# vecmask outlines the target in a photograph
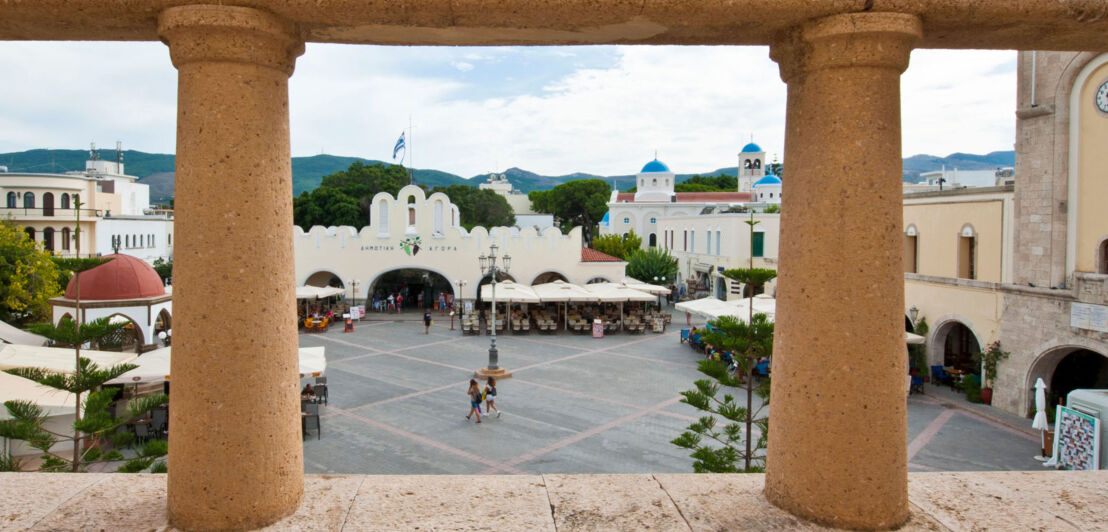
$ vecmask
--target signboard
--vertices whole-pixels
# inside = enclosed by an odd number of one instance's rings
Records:
[[[1071,304],[1070,327],[1100,331],[1101,332],[1108,332],[1108,306],[1079,303],[1075,302]]]
[[[1059,405],[1056,414],[1056,433],[1054,441],[1053,455],[1056,459],[1060,468],[1071,470],[1095,470],[1099,468],[1100,426],[1100,420],[1093,416]]]
[[[468,314],[473,312],[473,301],[466,301],[464,304],[464,312]]]

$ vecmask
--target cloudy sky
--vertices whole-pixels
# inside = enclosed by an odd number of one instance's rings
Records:
[[[419,168],[433,168],[468,177],[514,166],[549,175],[584,172],[607,175],[635,173],[656,154],[677,173],[696,173],[734,165],[739,148],[752,138],[766,150],[768,158],[782,158],[786,89],[765,47],[652,47],[600,46],[578,47],[420,48],[309,44],[290,81],[292,152],[295,157],[325,153],[391,161],[393,144],[411,120],[408,161]],[[161,43],[2,43],[0,50],[0,153],[36,148],[84,149],[91,140],[106,148],[121,139],[126,148],[149,152],[174,152],[176,74]],[[903,154],[983,153],[1013,149],[1016,52],[916,50],[903,80]]]

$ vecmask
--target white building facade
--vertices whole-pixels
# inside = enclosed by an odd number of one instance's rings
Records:
[[[428,196],[421,188],[409,185],[401,189],[396,198],[381,192],[372,199],[370,224],[362,228],[314,226],[307,231],[294,227],[296,275],[298,285],[341,286],[361,302],[382,290],[382,281],[394,272],[416,272],[434,286],[433,295],[445,290],[462,299],[475,299],[478,284],[489,281],[481,273],[478,257],[488,253],[492,244],[498,245],[498,255],[512,257],[507,278],[521,284],[532,285],[560,279],[577,285],[599,280],[618,282],[623,278],[626,262],[591,255],[586,259],[579,227],[564,235],[556,227],[539,231],[532,228],[475,227],[471,232],[459,225],[458,209],[444,193],[433,193]]]
[[[0,172],[0,195],[4,200],[0,215],[11,219],[47,251],[62,257],[109,255],[115,248],[151,263],[158,258],[172,259],[173,218],[171,212],[156,212],[150,208],[148,185],[137,183],[137,177],[124,174],[123,162],[93,159],[88,160],[84,171],[60,174]],[[75,228],[78,202],[82,203],[79,214],[81,236],[79,244]]]

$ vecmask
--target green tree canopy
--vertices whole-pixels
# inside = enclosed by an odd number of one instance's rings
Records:
[[[607,205],[611,192],[608,184],[600,179],[585,179],[566,182],[546,191],[533,191],[528,194],[535,211],[553,214],[562,232],[567,232],[574,226],[582,227],[585,243],[590,244],[595,233],[595,226],[607,210]]]
[[[732,192],[737,190],[738,186],[736,177],[725,174],[720,174],[715,176],[707,176],[695,175],[677,186],[686,185],[686,186],[695,185],[709,187],[710,191],[725,191]],[[690,191],[700,191],[698,190],[687,190]]]
[[[8,220],[0,220],[0,320],[19,325],[20,324],[48,319],[51,307],[48,300],[61,294],[58,269],[48,253],[44,251],[24,232],[23,228]]]
[[[656,283],[655,276],[659,279],[665,278],[667,283],[675,283],[678,269],[677,260],[670,255],[667,250],[656,247],[652,247],[646,250],[639,249],[632,252],[626,259],[628,263],[626,270],[626,275],[646,283]]]
[[[460,224],[467,229],[471,229],[476,226],[482,226],[488,228],[502,226],[514,226],[516,221],[513,209],[504,197],[491,190],[484,190],[468,185],[450,185],[433,187],[432,192],[443,192],[459,208]]]
[[[607,235],[600,235],[594,238],[592,244],[592,248],[596,250],[621,259],[627,260],[631,253],[641,248],[642,241],[641,237],[637,236],[633,230],[624,235],[609,234]]]
[[[395,197],[401,188],[409,183],[407,171],[403,166],[378,164],[368,165],[357,160],[347,169],[323,177],[320,186],[311,192],[304,192],[294,200],[294,223],[306,230],[315,225],[328,226],[336,226],[347,225],[359,228],[365,225],[369,218],[370,203],[374,195],[380,192],[387,192]]]

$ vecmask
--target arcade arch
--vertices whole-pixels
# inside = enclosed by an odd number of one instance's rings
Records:
[[[1025,389],[1032,390],[1037,379],[1042,378],[1047,387],[1047,402],[1049,408],[1055,405],[1071,391],[1075,389],[1094,388],[1101,389],[1108,388],[1108,352],[1101,346],[1067,344],[1052,347],[1042,351],[1031,365],[1025,384]],[[1027,408],[1032,411],[1033,406],[1029,404]],[[1034,394],[1028,394],[1033,400]]]
[[[345,288],[345,284],[341,278],[341,277],[331,271],[321,270],[312,274],[305,280],[304,285],[306,286],[323,287],[332,287]]]
[[[111,323],[127,322],[123,327],[106,336],[99,339],[97,343],[97,349],[105,351],[116,351],[120,352],[139,351],[145,343],[142,329],[138,322],[126,314],[120,313],[116,313],[109,316]]]
[[[559,272],[553,271],[547,271],[537,275],[531,283],[532,287],[534,285],[544,284],[560,280],[568,283],[569,281],[568,277]],[[482,279],[483,284],[486,279]]]
[[[420,300],[424,307],[429,306],[437,299],[439,293],[448,293],[456,296],[452,280],[443,273],[433,269],[416,267],[402,267],[383,271],[371,280],[364,295],[371,308],[375,300],[386,300],[390,294],[394,295],[399,294],[404,297],[403,308],[410,309],[421,309]]]
[[[939,365],[976,373],[979,364],[973,360],[974,354],[982,352],[982,345],[980,337],[965,318],[959,317],[942,318],[932,330],[928,345],[928,357],[929,365]]]

